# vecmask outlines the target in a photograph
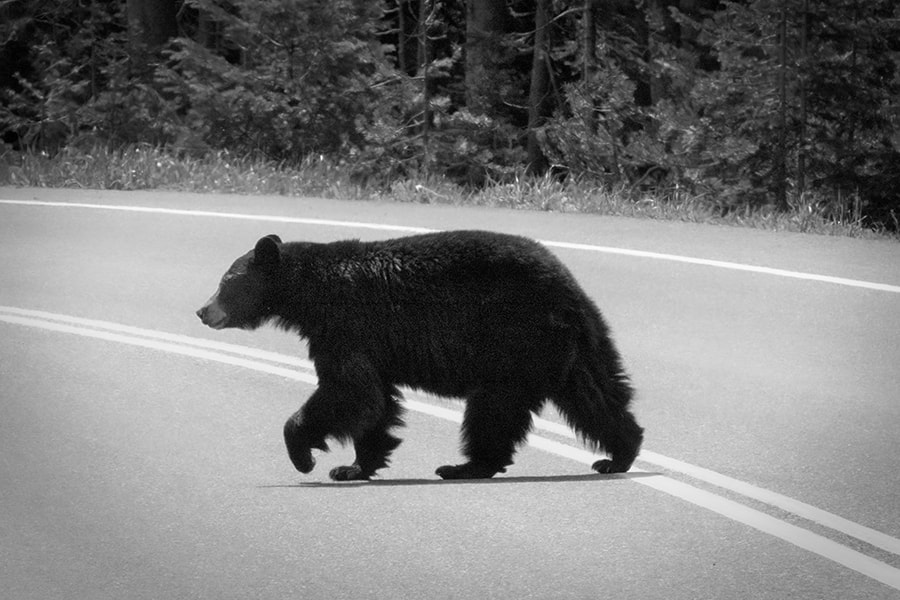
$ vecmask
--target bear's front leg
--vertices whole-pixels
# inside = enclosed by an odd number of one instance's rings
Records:
[[[315,460],[310,451],[314,448],[328,452],[328,447],[325,439],[329,433],[328,429],[317,415],[317,407],[323,403],[321,390],[317,390],[302,408],[293,414],[286,422],[284,426],[284,439],[290,460],[299,472],[306,474],[312,471],[315,465]]]
[[[340,440],[352,440],[356,450],[356,460],[352,465],[336,467],[328,475],[336,481],[367,480],[389,463],[388,457],[401,441],[387,432],[391,427],[402,425],[402,408],[399,402],[399,392],[392,386],[379,385],[374,377],[364,377],[369,372],[362,368],[359,361],[346,361],[345,366],[354,367],[352,371],[339,373],[343,377],[331,377],[324,369],[320,369],[320,385],[303,407],[288,420],[284,429],[285,441],[290,459],[299,472],[309,473],[315,465],[310,449],[327,450],[326,438],[330,436]]]
[[[396,403],[392,403],[393,416],[383,419],[375,427],[364,434],[354,438],[354,444],[356,451],[356,459],[352,465],[336,467],[330,471],[330,478],[336,481],[368,480],[380,469],[389,465],[389,455],[401,443],[400,439],[392,435],[385,429],[390,425],[386,423],[392,419],[399,421],[400,407]]]
[[[401,396],[399,391],[393,385],[387,385],[379,392],[369,389],[369,401],[359,405],[368,407],[360,417],[360,422],[368,424],[364,431],[351,434],[356,452],[356,459],[352,465],[337,467],[331,470],[330,477],[336,481],[368,480],[380,469],[388,466],[390,455],[402,441],[388,432],[391,428],[403,425],[403,409],[399,401]],[[380,407],[380,410],[371,411],[376,407]]]
[[[295,415],[288,419],[284,426],[284,438],[290,460],[299,472],[306,474],[312,471],[315,465],[315,460],[311,452],[312,447],[304,434],[298,419],[298,412]]]

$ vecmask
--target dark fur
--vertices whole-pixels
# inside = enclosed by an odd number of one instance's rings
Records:
[[[314,466],[310,448],[327,449],[326,437],[354,441],[356,462],[331,470],[332,479],[367,479],[389,463],[389,456],[401,441],[389,431],[403,423],[398,385],[467,400],[462,428],[462,451],[469,462],[437,469],[442,478],[481,478],[504,471],[532,425],[532,416],[550,399],[573,428],[594,449],[605,449],[612,459],[595,462],[594,469],[603,473],[628,471],[639,450],[643,434],[628,407],[633,393],[603,319],[567,269],[543,246],[526,238],[492,233],[459,231],[421,235],[378,242],[345,241],[328,244],[284,243],[276,236],[263,237],[252,251],[237,260],[223,278],[219,290],[198,313],[204,323],[217,328],[234,327],[254,329],[268,320],[307,339],[320,384],[304,406],[288,420],[283,431],[290,458],[298,470],[307,474]]]

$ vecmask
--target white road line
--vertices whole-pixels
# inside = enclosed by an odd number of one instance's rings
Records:
[[[900,294],[900,285],[881,283],[732,262],[614,247],[546,240],[539,241],[550,247],[668,261],[775,276],[826,283]],[[0,200],[0,204],[13,205],[54,207],[149,213],[183,216],[219,218],[335,227],[409,233],[427,233],[441,230],[427,228],[362,222],[247,214],[239,213],[122,205],[22,200]]]
[[[900,540],[884,533],[792,498],[730,477],[705,468],[659,454],[645,449],[641,451],[640,460],[693,478],[733,492],[796,515],[900,556]],[[0,305],[0,320],[4,313],[24,318],[63,323],[168,342],[179,348],[185,345],[311,370],[315,367],[310,361],[293,356],[237,345],[129,326],[111,322],[77,317],[55,313]],[[533,420],[535,428],[573,440],[578,440],[573,431],[565,425],[537,417]],[[450,415],[460,415],[455,411],[419,402],[415,410],[453,421]],[[315,378],[303,381],[315,384]],[[284,375],[284,370],[273,374]],[[244,366],[236,361],[235,366]]]
[[[44,201],[14,200],[0,199],[0,204],[90,209],[159,214],[198,217],[212,217],[229,219],[323,226],[364,229],[411,233],[426,233],[440,231],[434,229],[362,222],[344,221],[309,218],[300,218],[213,211],[207,211],[138,206]]]
[[[743,496],[783,510],[847,535],[894,554],[900,556],[900,540],[877,530],[870,528],[824,510],[770,490],[753,485],[699,466],[694,465],[649,451],[641,452],[640,459],[663,468],[684,474],[688,476],[737,493]]]
[[[900,540],[840,516],[773,491],[721,474],[717,472],[644,449],[640,452],[639,460],[673,471],[733,492],[796,515],[900,556]],[[534,418],[536,428],[575,440],[578,438],[571,429],[564,425],[539,418]]]
[[[135,346],[223,363],[302,381],[315,385],[317,381],[316,375],[300,373],[294,370],[201,348],[170,342],[101,330],[91,329],[59,322],[55,322],[9,314],[0,314],[0,320],[8,323],[38,328],[56,332],[65,333]]]
[[[900,286],[839,277],[816,274],[731,262],[627,249],[565,242],[546,241],[541,242],[550,247],[590,251],[661,260],[699,265],[804,280],[896,293],[900,293]]]
[[[900,570],[832,540],[715,494],[669,478],[659,475],[632,479],[637,483],[676,497],[773,536],[844,566],[900,591]],[[315,375],[209,349],[214,342],[137,328],[101,321],[83,319],[39,311],[0,306],[0,320],[9,323],[115,342],[242,367],[315,385],[317,381]],[[532,434],[528,440],[530,445],[545,452],[586,464],[591,464],[599,457],[593,453]],[[462,415],[457,411],[413,400],[407,400],[405,404],[409,409],[457,423],[461,422]],[[223,345],[223,350],[236,354],[241,346]],[[269,357],[281,357],[275,353],[263,353]],[[252,348],[247,354],[261,356]],[[634,468],[632,472],[644,472]]]
[[[254,348],[164,332],[140,328],[106,321],[76,317],[57,313],[0,305],[0,314],[5,313],[16,316],[41,319],[105,330],[113,332],[139,336],[172,343],[191,346],[239,355],[312,370],[315,366],[309,361],[301,358]]]
[[[681,499],[768,534],[856,571],[900,591],[900,570],[827,538],[734,501],[665,476],[634,478],[634,482]],[[529,436],[529,444],[547,452],[589,465],[598,457],[587,451],[536,436]],[[641,469],[630,469],[634,473],[643,473]]]

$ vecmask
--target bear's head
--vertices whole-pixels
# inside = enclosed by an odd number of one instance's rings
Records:
[[[204,324],[214,329],[235,328],[254,329],[273,316],[273,308],[278,298],[279,283],[280,279],[279,274],[282,261],[281,249],[282,241],[277,235],[271,234],[260,239],[254,249],[236,260],[222,278],[217,291],[196,313]]]

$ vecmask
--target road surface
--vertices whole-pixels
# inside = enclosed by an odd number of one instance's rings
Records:
[[[241,598],[462,598],[807,599],[900,598],[900,395],[900,248],[899,244],[615,218],[464,208],[260,197],[0,188],[0,575],[5,599]],[[194,315],[231,261],[264,234],[277,233],[285,240],[379,239],[427,229],[478,228],[520,233],[544,240],[576,275],[608,320],[637,390],[635,411],[646,432],[645,450],[633,471],[620,477],[591,474],[592,457],[548,411],[506,475],[484,482],[442,482],[433,473],[435,466],[458,460],[458,402],[411,394],[403,444],[379,480],[337,485],[327,479],[329,468],[352,461],[352,450],[335,447],[307,477],[293,471],[282,446],[281,425],[315,387],[304,346],[282,331],[208,331]]]

